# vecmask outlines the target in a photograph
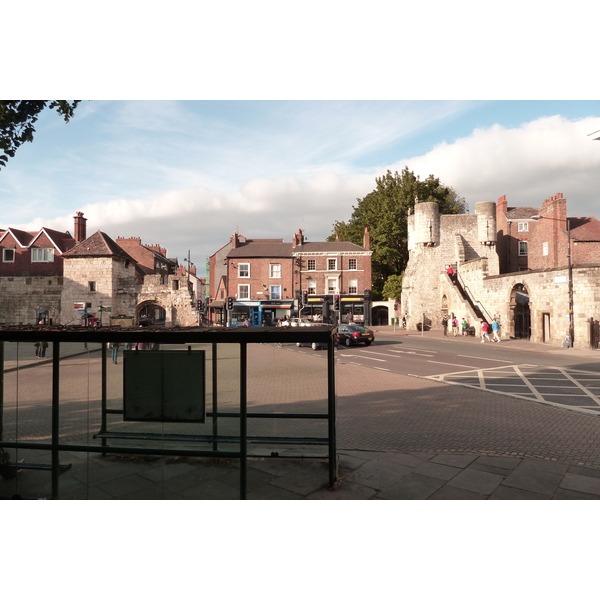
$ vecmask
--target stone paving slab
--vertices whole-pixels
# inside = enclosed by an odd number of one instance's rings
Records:
[[[377,498],[392,500],[426,500],[444,485],[444,481],[440,479],[412,473],[410,473],[378,493]]]
[[[458,474],[448,485],[484,495],[490,495],[503,481],[503,477],[495,474],[482,471],[469,467]]]
[[[569,472],[565,475],[560,484],[560,488],[589,494],[600,495],[600,478],[587,476]]]

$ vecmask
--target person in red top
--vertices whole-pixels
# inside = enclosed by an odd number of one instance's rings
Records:
[[[481,325],[481,343],[482,343],[486,342],[484,338],[488,338],[486,339],[491,342],[491,341],[488,335],[488,329],[489,327],[487,322],[482,320]]]
[[[452,281],[453,284],[455,284],[455,276],[453,268],[449,265],[447,265],[446,271],[448,275]]]

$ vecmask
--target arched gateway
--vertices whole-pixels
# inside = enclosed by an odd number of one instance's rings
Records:
[[[142,325],[149,324],[164,325],[166,321],[166,309],[155,300],[149,300],[141,303],[136,307],[136,325]]]
[[[516,284],[511,291],[509,320],[514,337],[518,339],[529,339],[531,336],[531,326],[530,303],[529,292],[524,284]]]

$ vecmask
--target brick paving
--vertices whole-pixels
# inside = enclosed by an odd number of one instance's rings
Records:
[[[248,475],[248,498],[259,499],[600,499],[600,421],[598,417],[470,388],[449,385],[425,379],[341,364],[336,369],[337,401],[337,436],[340,459],[338,486],[328,489],[326,460],[294,457],[291,450],[282,449],[280,459],[251,458]],[[175,459],[104,458],[83,453],[62,453],[61,462],[73,464],[72,469],[60,477],[61,498],[81,498],[234,499],[239,497],[239,467],[236,460]],[[249,355],[251,409],[288,410],[315,412],[327,396],[322,360],[315,354],[259,345]],[[89,367],[91,385],[64,389],[69,399],[61,409],[65,419],[64,439],[86,439],[96,430],[97,410],[93,406],[97,359],[74,358],[72,368]],[[0,497],[31,494],[44,497],[50,493],[48,472],[26,470],[14,480],[0,480]],[[47,438],[47,408],[41,395],[19,409],[19,432],[26,431],[35,439]],[[237,378],[236,361],[229,361],[229,374],[222,390],[233,392]],[[312,433],[321,426],[307,420],[292,427],[295,434]],[[281,434],[284,427],[280,422],[256,426],[258,431]],[[29,451],[28,460],[48,460],[42,451]],[[28,375],[28,384],[39,391],[40,384]],[[37,366],[36,374],[50,368]],[[6,424],[10,432],[10,414]]]

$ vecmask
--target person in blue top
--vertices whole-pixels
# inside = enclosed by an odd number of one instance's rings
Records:
[[[494,318],[491,325],[492,329],[493,337],[491,341],[496,342],[500,342],[499,333],[500,326],[496,318]]]

